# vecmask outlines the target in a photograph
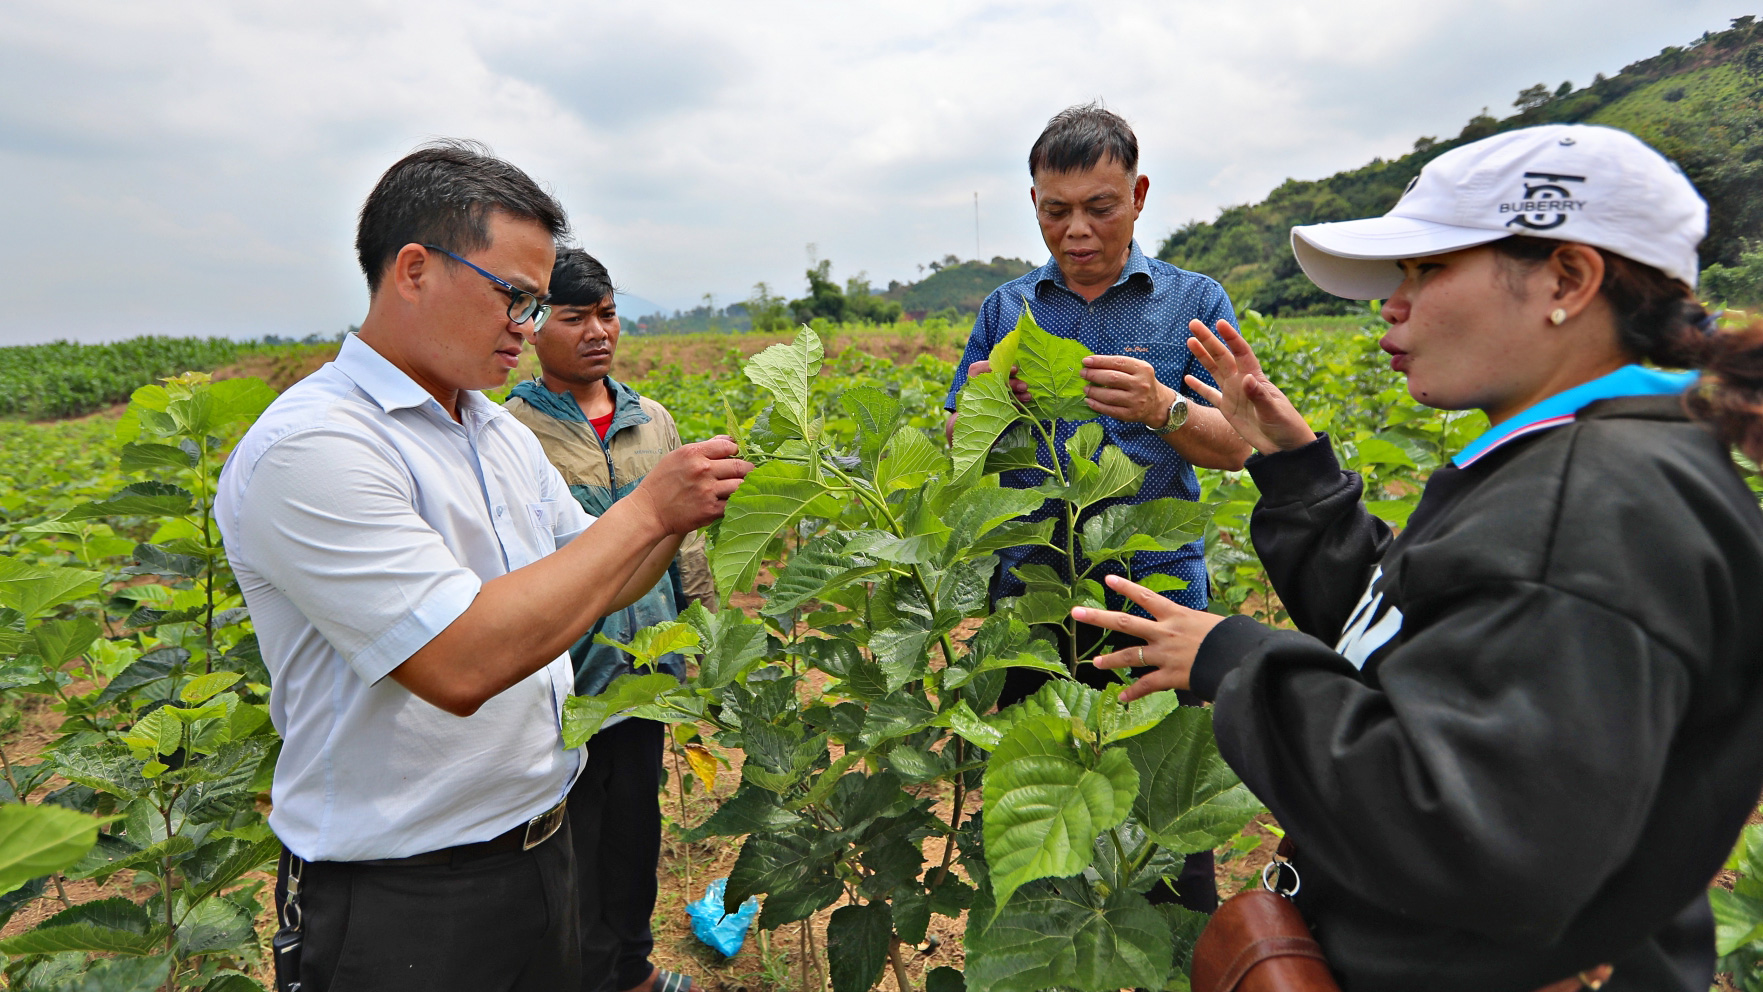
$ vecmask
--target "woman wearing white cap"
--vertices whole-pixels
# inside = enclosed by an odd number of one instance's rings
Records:
[[[1763,450],[1763,331],[1717,333],[1692,294],[1707,208],[1677,168],[1626,132],[1562,124],[1511,132],[1453,150],[1430,163],[1388,216],[1293,229],[1296,257],[1317,285],[1345,298],[1385,298],[1383,347],[1419,402],[1446,409],[1482,408],[1494,427],[1434,475],[1399,538],[1362,507],[1360,483],[1262,372],[1248,344],[1229,327],[1196,328],[1192,345],[1220,386],[1198,386],[1261,453],[1249,465],[1261,492],[1251,536],[1299,632],[1188,611],[1124,582],[1117,585],[1157,619],[1080,609],[1077,618],[1147,639],[1147,646],[1097,659],[1101,667],[1158,666],[1121,697],[1188,685],[1215,702],[1215,728],[1223,755],[1290,833],[1303,886],[1296,898],[1345,990],[1531,990],[1553,985],[1705,992],[1714,968],[1713,922],[1704,895],[1763,786],[1763,514],[1728,457],[1731,443]],[[1703,373],[1657,372],[1641,361]]]

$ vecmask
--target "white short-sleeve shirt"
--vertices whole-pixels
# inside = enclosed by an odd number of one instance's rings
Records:
[[[477,392],[462,393],[458,423],[424,389],[354,335],[347,338],[337,358],[281,395],[247,433],[225,465],[216,499],[216,516],[272,677],[271,716],[284,741],[276,769],[270,825],[291,851],[307,860],[360,860],[403,857],[494,837],[562,801],[580,766],[580,755],[561,746],[560,716],[574,678],[567,653],[488,701],[472,717],[456,717],[416,697],[387,675],[467,610],[483,582],[533,562],[582,533],[594,519],[582,510],[528,428]]]

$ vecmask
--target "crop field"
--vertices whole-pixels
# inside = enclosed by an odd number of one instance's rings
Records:
[[[666,839],[656,958],[714,990],[1186,989],[1185,960],[1204,918],[1144,897],[1190,851],[1215,850],[1226,896],[1264,862],[1276,825],[1217,755],[1206,708],[1177,708],[1167,692],[1131,704],[1063,677],[1075,665],[1036,630],[1101,597],[1085,567],[1204,538],[1216,610],[1285,621],[1246,535],[1256,490],[1246,473],[1202,472],[1202,502],[1164,500],[1107,509],[1079,529],[1053,525],[1136,485],[1144,470],[1082,429],[1067,447],[1073,458],[1033,493],[998,487],[996,472],[1029,464],[1045,417],[1079,416],[1065,368],[1082,348],[1024,325],[1010,344],[1038,399],[1025,417],[996,377],[977,377],[964,393],[953,445],[943,441],[943,402],[965,329],[927,325],[809,329],[795,335],[626,337],[616,372],[671,408],[687,440],[729,432],[758,466],[712,534],[711,567],[730,606],[640,632],[627,649],[640,662],[677,650],[695,659],[688,685],[662,675],[625,676],[598,697],[571,700],[563,732],[574,743],[626,708],[671,724]],[[225,452],[274,395],[281,388],[328,356],[324,349],[260,349],[201,359],[214,370],[130,387],[124,412],[42,423],[0,419],[0,944],[5,988],[246,991],[268,987],[269,875],[279,846],[264,821],[278,741],[267,717],[268,677],[208,510]],[[1432,471],[1486,427],[1481,415],[1419,407],[1378,353],[1370,316],[1284,323],[1245,314],[1244,330],[1277,380],[1366,480],[1372,511],[1400,527]],[[1763,836],[1751,833],[1715,892],[1723,952],[1742,983],[1763,951]],[[683,908],[712,878],[727,877],[729,906],[757,896],[762,908],[744,951],[728,960],[691,939]],[[989,607],[985,587],[998,547],[1050,543],[1074,561],[1073,580],[1036,573],[1026,595]],[[998,710],[1002,672],[1018,666],[1056,675],[1036,696]],[[1053,518],[1022,521],[1048,498]]]
[[[246,343],[220,338],[141,337],[109,344],[89,345],[62,342],[40,345],[0,347],[0,416],[36,419],[78,416],[126,402],[135,388],[150,381],[192,370],[208,371],[236,361],[308,351],[312,346]]]

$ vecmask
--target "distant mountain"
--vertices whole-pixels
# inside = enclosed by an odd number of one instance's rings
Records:
[[[879,294],[882,298],[901,304],[906,316],[913,319],[951,310],[965,314],[976,313],[986,297],[999,286],[1032,270],[1037,265],[1023,260],[998,256],[987,262],[976,260],[961,261],[951,254],[941,261],[930,263],[931,275],[912,283],[890,282],[887,290]]]
[[[1349,305],[1322,292],[1303,276],[1289,247],[1290,226],[1378,215],[1388,210],[1425,164],[1451,148],[1503,131],[1548,123],[1598,123],[1631,131],[1680,164],[1710,205],[1710,231],[1700,250],[1702,263],[1738,264],[1749,243],[1763,238],[1763,26],[1747,15],[1733,20],[1730,30],[1706,34],[1686,47],[1673,47],[1577,90],[1568,82],[1551,92],[1543,83],[1519,93],[1519,112],[1503,119],[1478,114],[1452,139],[1419,138],[1412,152],[1393,161],[1374,160],[1368,165],[1314,182],[1286,181],[1259,204],[1225,208],[1213,222],[1193,222],[1168,235],[1158,250],[1159,258],[1221,280],[1238,306],[1286,316],[1345,311]]]
[[[620,316],[632,320],[656,314],[664,314],[669,311],[645,298],[620,291],[615,293],[615,300]]]

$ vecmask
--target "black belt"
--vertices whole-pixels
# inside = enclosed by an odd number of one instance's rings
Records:
[[[369,866],[403,867],[456,864],[498,854],[526,851],[538,846],[552,837],[563,824],[567,808],[566,800],[549,810],[489,840],[461,845],[402,858],[357,861],[348,863]]]

